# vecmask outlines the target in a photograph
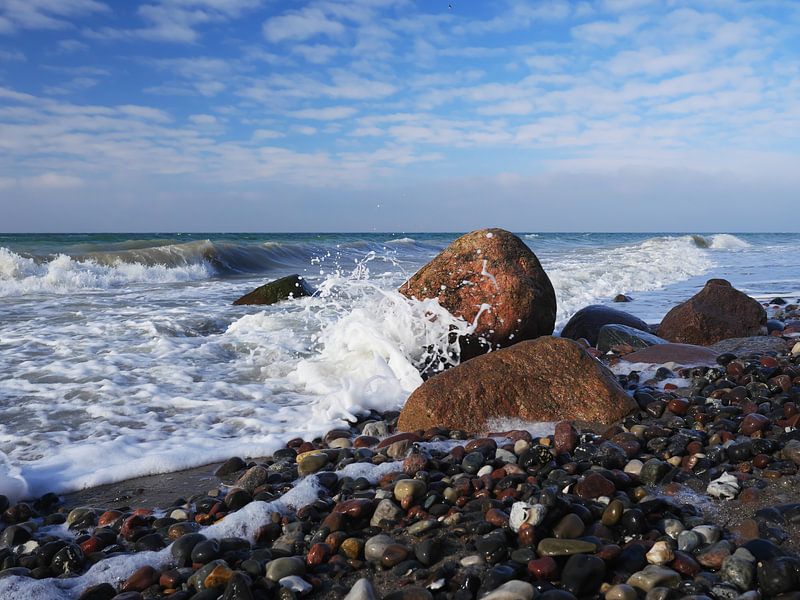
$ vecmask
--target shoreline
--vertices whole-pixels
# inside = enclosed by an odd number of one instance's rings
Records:
[[[578,588],[564,579],[575,561],[590,561],[587,574],[604,562],[601,591],[607,600],[626,597],[652,565],[675,574],[687,591],[717,599],[733,583],[719,576],[726,557],[751,555],[773,546],[800,562],[800,476],[779,445],[741,462],[694,472],[686,454],[676,463],[649,446],[653,427],[669,440],[679,440],[686,430],[663,428],[681,419],[685,407],[665,400],[687,398],[689,387],[655,385],[656,379],[635,384],[664,400],[643,407],[623,427],[612,426],[602,435],[584,432],[562,437],[572,426],[561,423],[554,434],[538,438],[518,429],[489,438],[439,429],[413,433],[395,432],[397,413],[371,414],[349,429],[334,430],[315,442],[294,439],[271,457],[215,463],[178,472],[140,477],[67,494],[51,514],[72,523],[58,526],[83,551],[79,573],[117,547],[93,549],[108,528],[118,532],[118,551],[126,552],[110,581],[81,586],[82,577],[53,580],[20,577],[25,567],[13,566],[10,576],[0,571],[0,598],[10,598],[7,585],[56,586],[46,598],[114,598],[122,590],[131,598],[215,598],[214,592],[232,598],[267,598],[280,591],[282,598],[359,599],[463,598],[445,581],[451,580],[488,594],[526,585],[543,595],[557,590],[577,596],[581,585],[594,586],[583,571],[577,575]],[[198,558],[191,567],[175,569],[176,541],[198,533],[209,540],[244,536],[238,550],[223,560]],[[738,483],[734,500],[713,499],[705,486],[725,472],[734,474]],[[531,526],[513,526],[516,504],[544,507],[546,519]],[[669,526],[689,531],[719,531],[687,554],[680,536],[671,537]],[[755,432],[750,440],[794,440],[772,416],[772,426]],[[608,512],[620,501],[624,515],[638,510],[646,518],[640,523],[615,520]],[[158,551],[155,567],[135,565],[145,549]],[[800,357],[778,356],[778,363],[791,373],[800,368]],[[740,359],[748,364],[773,364],[776,358],[769,353]],[[246,585],[252,595],[235,596],[229,590]],[[713,444],[695,456],[720,454]],[[220,478],[214,474],[224,464],[234,469]],[[677,366],[674,376],[688,375],[692,369]],[[673,557],[665,563],[654,557],[661,552]],[[693,405],[702,412],[713,406],[704,402]],[[739,430],[729,440],[744,443]],[[589,544],[575,555],[569,548]],[[527,598],[526,593],[496,598]],[[704,572],[712,580],[697,579]]]

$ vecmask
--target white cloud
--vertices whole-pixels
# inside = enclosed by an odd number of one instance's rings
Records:
[[[584,42],[601,46],[607,46],[612,44],[621,38],[632,34],[646,22],[647,18],[636,16],[625,16],[615,21],[596,21],[576,26],[571,29],[573,37]]]
[[[307,7],[300,10],[292,11],[265,21],[263,25],[263,33],[266,39],[273,43],[278,43],[291,40],[302,41],[320,35],[331,37],[341,36],[345,31],[345,27],[339,22],[330,18],[319,8]]]
[[[258,129],[253,132],[252,137],[253,140],[258,141],[268,139],[275,139],[279,138],[284,137],[285,134],[279,131],[267,129]]]
[[[309,136],[313,135],[317,133],[317,128],[310,126],[306,126],[296,125],[291,128],[295,131],[303,135]]]
[[[65,189],[79,187],[85,183],[80,177],[54,172],[50,172],[19,180],[19,185],[23,187],[29,187],[47,189]]]
[[[291,51],[295,54],[299,54],[308,62],[315,64],[328,64],[336,55],[340,53],[340,48],[333,46],[323,44],[305,45],[296,45],[291,47]]]
[[[188,120],[193,124],[202,126],[213,125],[217,124],[218,120],[215,116],[207,114],[193,114],[188,117]]]
[[[58,42],[57,47],[57,52],[63,54],[70,53],[87,50],[90,47],[86,43],[73,39],[63,39]]]
[[[166,123],[172,120],[170,116],[162,110],[149,107],[134,105],[123,105],[117,107],[117,110],[123,114],[137,118],[162,123]]]
[[[110,27],[93,30],[87,30],[83,33],[92,38],[116,40],[141,39],[175,43],[194,43],[200,38],[200,27],[210,24],[223,22],[238,18],[261,4],[261,0],[157,0],[156,2],[143,4],[138,7],[137,14],[147,24],[143,27],[132,29],[121,29]]]
[[[355,108],[346,106],[336,106],[334,107],[329,107],[313,109],[306,109],[294,111],[290,113],[293,117],[301,119],[320,120],[335,120],[344,119],[352,116],[358,112]]]
[[[70,27],[73,20],[95,13],[104,13],[109,12],[109,7],[105,4],[96,0],[4,0],[0,5],[0,32],[10,33],[16,30],[29,29],[64,29]]]

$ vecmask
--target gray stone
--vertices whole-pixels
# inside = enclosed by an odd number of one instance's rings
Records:
[[[377,600],[377,598],[373,587],[370,581],[365,578],[361,578],[352,587],[349,592],[345,597],[344,600]]]
[[[384,499],[379,502],[369,524],[374,527],[378,527],[382,525],[382,522],[392,523],[398,520],[403,513],[402,509],[389,499]]]
[[[301,558],[294,556],[290,557],[284,557],[275,559],[266,564],[266,579],[277,582],[286,577],[294,575],[304,575],[306,570],[305,564]]]
[[[534,587],[529,583],[518,580],[513,580],[507,582],[494,590],[487,595],[483,597],[483,600],[532,600],[534,593]]]
[[[368,539],[365,544],[364,550],[364,554],[367,561],[375,563],[380,563],[385,550],[388,546],[395,543],[395,539],[383,534],[379,534]]]
[[[642,590],[646,592],[656,587],[664,587],[673,588],[679,585],[681,581],[681,576],[673,570],[668,568],[655,565],[649,565],[641,571],[635,573],[627,580],[627,584],[631,586]]]

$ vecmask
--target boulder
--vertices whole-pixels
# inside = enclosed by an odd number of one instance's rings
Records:
[[[634,350],[641,349],[654,345],[667,343],[667,341],[650,333],[631,327],[624,325],[611,324],[613,325],[604,325],[599,331],[596,348],[602,353],[606,353],[615,347],[628,346]]]
[[[717,354],[732,353],[738,356],[742,357],[755,354],[758,355],[770,352],[782,354],[788,352],[790,346],[789,342],[780,337],[772,336],[752,336],[754,337],[735,338],[722,340],[709,347]]]
[[[476,325],[473,338],[462,345],[462,360],[469,357],[464,355],[465,346],[470,348],[468,354],[472,355],[552,333],[555,324],[556,308],[555,292],[549,279],[536,256],[522,240],[505,230],[493,228],[474,231],[458,238],[401,286],[399,291],[406,296],[420,300],[437,298],[440,304],[452,314]]]
[[[663,319],[657,332],[659,336],[673,342],[709,346],[724,339],[762,335],[766,333],[767,314],[760,303],[732,287],[730,283],[721,279],[710,279],[700,292],[685,302],[672,308]]]
[[[289,299],[314,295],[314,290],[301,276],[294,274],[268,283],[259,287],[247,294],[234,301],[233,305],[268,305]]]
[[[480,356],[431,378],[411,394],[400,415],[398,429],[411,431],[439,426],[470,431],[484,432],[492,430],[492,420],[509,418],[532,422],[571,420],[586,424],[606,425],[619,420],[635,409],[636,405],[620,386],[615,376],[575,341],[548,336],[518,343],[508,348]]]
[[[684,344],[665,343],[651,346],[623,356],[623,360],[633,363],[661,364],[670,363],[692,366],[706,365],[711,366],[716,364],[718,353],[707,347]]]
[[[626,312],[602,305],[590,305],[576,312],[569,320],[561,332],[561,337],[568,338],[576,340],[582,338],[586,339],[594,347],[597,343],[600,330],[603,326],[612,324],[623,325],[645,332],[649,332],[649,327],[644,321]]]

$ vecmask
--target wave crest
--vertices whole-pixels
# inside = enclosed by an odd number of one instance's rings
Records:
[[[717,234],[707,237],[695,233],[691,238],[695,245],[699,248],[704,249],[727,250],[736,250],[751,247],[751,244],[746,241],[731,234]]]

